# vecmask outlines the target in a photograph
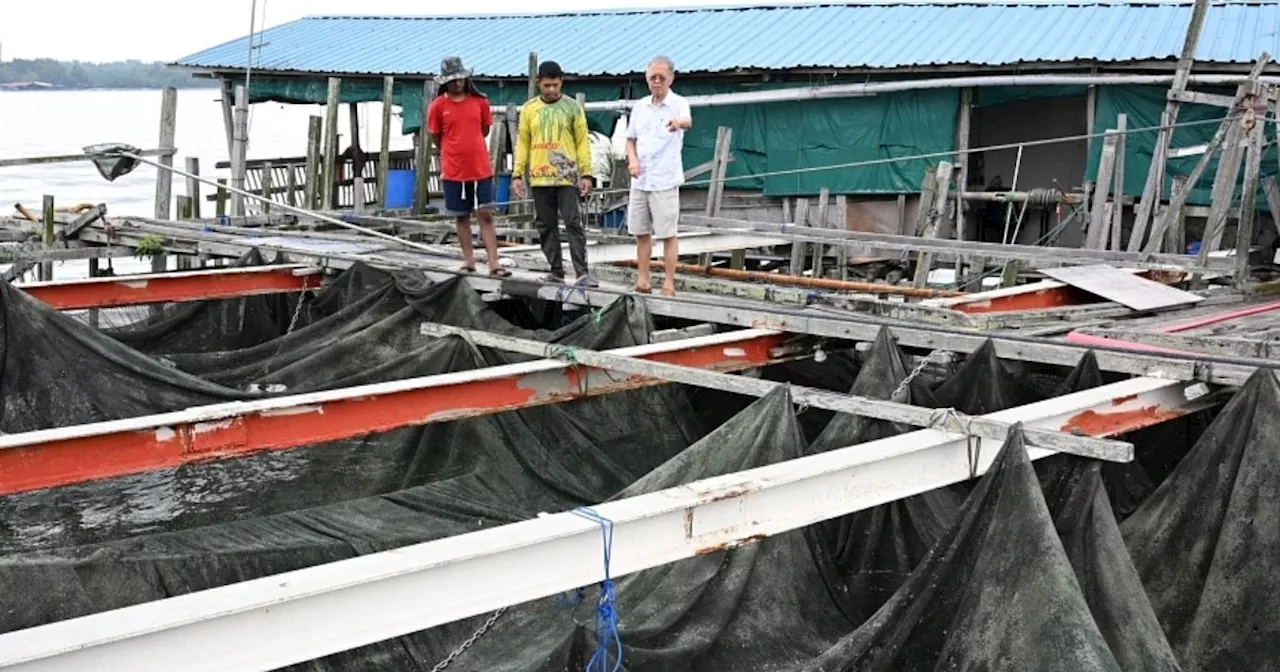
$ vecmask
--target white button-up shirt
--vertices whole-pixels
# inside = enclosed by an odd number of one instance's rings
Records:
[[[691,117],[689,105],[683,97],[670,90],[660,103],[654,104],[651,94],[640,100],[632,111],[628,128],[627,137],[636,141],[636,151],[640,167],[640,177],[632,179],[632,187],[645,191],[663,191],[680,186],[684,183],[682,153],[684,129],[668,130],[667,122],[672,119]]]

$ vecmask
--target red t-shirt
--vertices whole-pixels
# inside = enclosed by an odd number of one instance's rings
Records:
[[[493,171],[487,145],[487,139],[483,130],[492,126],[493,120],[488,99],[468,94],[466,98],[459,101],[452,100],[446,95],[440,95],[432,101],[428,109],[428,133],[441,136],[440,149],[443,179],[453,181],[474,181],[492,177]]]

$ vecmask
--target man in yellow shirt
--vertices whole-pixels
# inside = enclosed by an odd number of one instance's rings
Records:
[[[547,61],[540,64],[537,75],[540,95],[526,102],[520,110],[511,190],[518,199],[524,196],[523,175],[527,169],[541,247],[550,267],[547,282],[563,283],[565,276],[558,226],[559,218],[564,221],[577,284],[593,288],[599,284],[590,276],[587,262],[586,241],[578,199],[586,196],[592,187],[591,160],[585,111],[575,100],[562,95],[563,73],[558,63]]]

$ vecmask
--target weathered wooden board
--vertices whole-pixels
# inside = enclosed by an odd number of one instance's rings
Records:
[[[1091,265],[1041,269],[1042,273],[1054,279],[1136,310],[1152,310],[1196,303],[1203,300],[1201,296],[1162,284],[1107,265]]]

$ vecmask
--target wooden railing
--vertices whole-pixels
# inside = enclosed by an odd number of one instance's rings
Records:
[[[268,185],[267,192],[271,201],[306,208],[305,198],[307,182],[307,161],[305,156],[268,159],[246,160],[245,190],[258,195],[264,195],[264,185]],[[339,157],[336,173],[335,203],[328,205],[332,209],[353,208],[356,202],[354,173],[356,161],[350,156]],[[373,206],[379,203],[381,188],[378,182],[378,166],[380,159],[378,153],[363,156],[361,174],[363,185],[363,206]],[[415,169],[414,150],[390,151],[389,170],[404,170]],[[434,197],[441,194],[439,154],[431,153],[428,171],[428,193]],[[249,212],[258,213],[262,211],[262,203],[246,199]],[[230,169],[230,161],[221,161],[216,164],[217,169]],[[215,193],[206,197],[209,202],[218,202],[219,196]],[[317,193],[324,191],[317,188]]]

